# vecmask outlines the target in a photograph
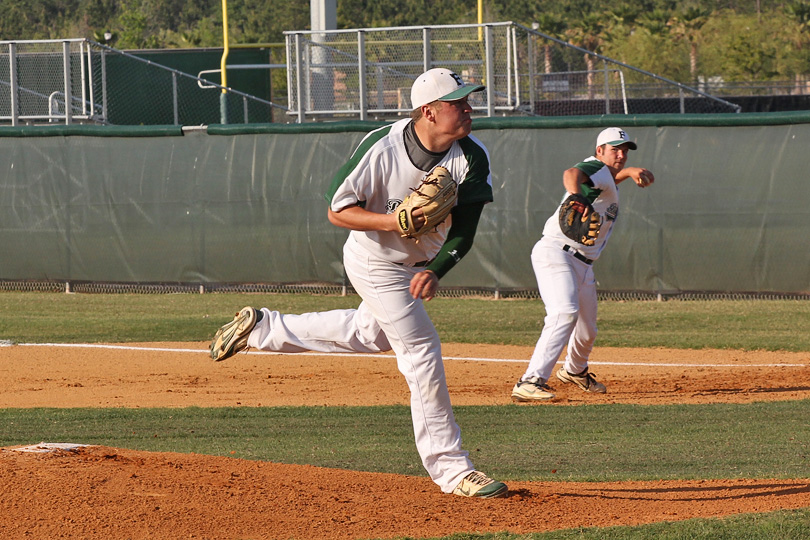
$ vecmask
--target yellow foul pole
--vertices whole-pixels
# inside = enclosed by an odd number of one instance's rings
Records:
[[[229,50],[228,20],[227,11],[227,0],[222,0],[223,24],[223,54],[222,54],[220,67],[221,73],[221,85],[223,88],[220,97],[220,102],[221,124],[227,124],[227,99],[225,87],[227,87],[227,76],[226,67]]]
[[[483,22],[483,0],[477,0],[478,24],[481,25]],[[478,28],[478,41],[482,41],[482,27],[480,26]]]

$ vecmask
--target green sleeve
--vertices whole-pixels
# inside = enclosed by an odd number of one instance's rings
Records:
[[[440,279],[464,257],[472,247],[477,228],[485,203],[481,202],[455,207],[452,211],[452,224],[449,230],[448,235],[438,254],[434,260],[426,269],[434,272]]]
[[[592,204],[601,193],[603,191],[594,187],[591,177],[605,167],[605,164],[597,160],[591,160],[578,163],[575,167],[582,171],[589,179],[588,181],[580,185],[580,194],[584,196]]]
[[[469,137],[465,137],[458,142],[469,165],[469,169],[465,178],[459,185],[458,204],[462,206],[482,202],[493,202],[492,186],[489,182],[490,168],[489,158],[484,148]]]

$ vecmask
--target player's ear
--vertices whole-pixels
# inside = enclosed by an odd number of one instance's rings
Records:
[[[431,122],[435,120],[436,114],[436,106],[434,101],[433,103],[429,103],[422,106],[421,110],[422,112],[422,116]]]

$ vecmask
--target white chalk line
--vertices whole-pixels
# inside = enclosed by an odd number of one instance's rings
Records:
[[[208,354],[208,350],[194,349],[153,347],[139,347],[123,345],[95,344],[38,343],[19,343],[3,342],[0,346],[60,347],[65,348],[91,348],[136,351],[184,353],[203,353]],[[634,362],[590,361],[589,365],[620,366],[667,367],[714,367],[718,368],[761,367],[808,367],[808,364],[776,363],[754,364],[713,364]],[[292,353],[260,351],[251,348],[250,354],[287,356],[310,355],[325,355],[345,357],[361,357],[395,359],[395,355],[375,353],[342,353],[320,352],[306,352]],[[443,360],[503,363],[519,363],[528,364],[529,359],[514,359],[467,357],[444,356]]]

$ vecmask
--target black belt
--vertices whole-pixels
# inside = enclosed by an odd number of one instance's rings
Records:
[[[394,263],[401,266],[414,267],[425,267],[432,263],[433,259],[429,260],[426,260],[413,263],[408,263],[396,262]]]
[[[571,252],[574,257],[583,262],[591,266],[594,261],[586,257],[579,252],[574,248],[567,244],[562,247],[563,251]]]

